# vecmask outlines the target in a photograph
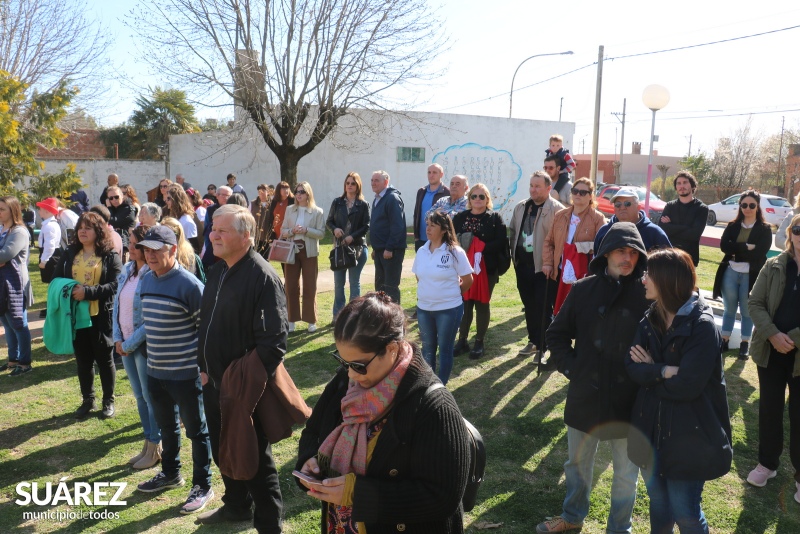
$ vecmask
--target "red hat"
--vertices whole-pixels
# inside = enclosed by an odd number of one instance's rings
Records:
[[[53,197],[50,197],[36,203],[36,206],[43,209],[48,211],[54,215],[58,215],[61,209],[59,203],[57,199]]]

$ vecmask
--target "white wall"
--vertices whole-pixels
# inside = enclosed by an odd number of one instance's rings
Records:
[[[492,192],[495,208],[508,217],[517,201],[528,197],[528,178],[533,171],[541,168],[551,133],[563,134],[566,148],[571,148],[575,127],[573,123],[431,113],[413,113],[410,120],[391,117],[376,119],[361,114],[359,127],[350,116],[333,138],[328,138],[298,164],[298,180],[310,182],[318,205],[327,213],[333,198],[342,194],[344,179],[348,172],[355,171],[361,175],[365,197],[370,201],[373,197],[369,184],[372,171],[383,169],[390,173],[392,185],[400,190],[405,201],[407,222],[411,226],[416,192],[418,188],[427,184],[427,165],[440,163],[445,168],[445,184],[453,174],[467,174],[471,183],[484,182]],[[280,179],[278,162],[255,129],[243,129],[238,140],[225,132],[211,132],[170,136],[170,174],[182,173],[190,183],[204,191],[209,182],[224,186],[226,174],[233,172],[252,200],[258,183],[276,184]],[[413,163],[396,161],[396,147],[425,147],[425,162]]]
[[[163,162],[155,161],[102,159],[90,160],[50,160],[43,160],[46,172],[59,172],[70,162],[76,164],[76,171],[81,174],[83,181],[88,186],[84,189],[87,193],[92,204],[97,203],[104,187],[107,185],[107,178],[109,174],[116,173],[120,179],[120,184],[130,184],[134,187],[141,202],[146,202],[146,191],[157,186],[159,181],[165,176],[165,166]]]

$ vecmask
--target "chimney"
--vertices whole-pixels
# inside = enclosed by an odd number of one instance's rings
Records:
[[[633,142],[632,145],[632,154],[639,155],[641,155],[641,142]]]

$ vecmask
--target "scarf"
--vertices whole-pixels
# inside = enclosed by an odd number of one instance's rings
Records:
[[[351,473],[365,476],[367,465],[367,432],[369,425],[386,413],[393,402],[398,388],[412,359],[413,353],[409,345],[402,343],[395,367],[379,382],[370,388],[364,388],[354,381],[350,380],[347,392],[341,401],[342,423],[332,431],[319,448],[320,464],[324,467],[329,462],[330,471],[341,475]]]

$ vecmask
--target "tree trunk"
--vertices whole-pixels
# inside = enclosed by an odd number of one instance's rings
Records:
[[[288,183],[292,192],[297,184],[297,169],[299,160],[293,152],[283,151],[283,154],[277,155],[278,161],[279,159],[281,181],[284,181]]]

